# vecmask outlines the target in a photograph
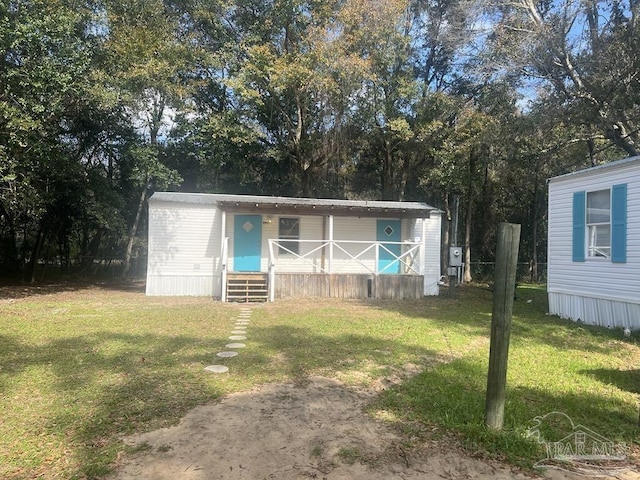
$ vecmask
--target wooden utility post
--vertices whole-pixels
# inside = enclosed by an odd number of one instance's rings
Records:
[[[515,289],[516,273],[520,234],[521,228],[519,224],[500,223],[498,231],[494,281],[489,363],[485,410],[485,426],[495,430],[501,430],[503,426],[509,342]]]

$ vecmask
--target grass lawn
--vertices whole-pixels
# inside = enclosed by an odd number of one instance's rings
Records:
[[[394,424],[405,433],[408,445],[435,436],[456,441],[473,453],[500,458],[526,467],[541,459],[541,447],[522,436],[534,417],[557,411],[615,442],[625,442],[633,453],[638,453],[638,401],[640,394],[640,346],[638,337],[623,339],[621,332],[592,328],[546,316],[546,293],[540,288],[522,286],[514,309],[504,433],[490,433],[482,426],[491,316],[491,294],[484,288],[462,287],[457,299],[437,298],[397,302],[370,302],[325,300],[291,300],[255,306],[246,347],[236,358],[216,359],[215,354],[223,349],[238,314],[238,307],[200,298],[149,298],[139,291],[108,288],[59,288],[41,291],[0,288],[0,477],[8,479],[45,478],[96,478],[109,472],[109,465],[126,449],[119,439],[123,435],[174,424],[192,407],[259,384],[277,381],[304,382],[308,375],[323,375],[368,388],[383,384],[387,387],[368,408],[371,415]],[[203,371],[212,362],[229,365],[229,374],[217,375]]]

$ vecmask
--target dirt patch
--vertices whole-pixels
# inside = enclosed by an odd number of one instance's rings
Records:
[[[363,413],[363,408],[371,399],[372,393],[356,391],[335,380],[314,376],[302,384],[273,384],[224,397],[218,403],[194,408],[177,426],[126,438],[125,442],[132,446],[147,446],[142,452],[121,460],[110,480],[177,479],[193,480],[212,479],[367,479],[378,480],[394,478],[403,479],[526,479],[531,477],[506,466],[468,457],[457,449],[447,451],[442,445],[430,445],[408,451],[403,446],[402,438],[389,427]],[[554,479],[574,479],[586,477],[554,471],[548,475]],[[627,480],[640,478],[626,471],[620,478]]]

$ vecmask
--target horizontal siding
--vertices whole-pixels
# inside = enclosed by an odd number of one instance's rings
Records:
[[[282,216],[263,216],[262,225],[261,260],[260,272],[268,272],[269,248],[268,239],[278,239],[279,231],[279,217],[300,218],[300,238],[303,240],[317,240],[323,238],[322,227],[322,217],[312,216],[280,215]],[[298,272],[303,273],[316,273],[320,272],[319,268],[322,264],[322,255],[321,251],[316,252],[310,259],[310,264],[296,259],[291,254],[281,254],[276,250],[277,270],[286,270],[293,269]],[[226,225],[227,236],[229,237],[229,270],[234,271],[233,261],[234,255],[234,215],[228,215]],[[319,244],[307,244],[301,246],[301,254],[308,252],[319,246]]]
[[[362,218],[334,217],[334,241],[344,240],[372,242],[376,240],[377,218]],[[366,274],[371,272],[366,269],[376,271],[375,252],[375,248],[371,248],[366,254],[360,256],[359,259],[363,265],[361,265],[349,259],[347,254],[342,251],[338,248],[334,247],[334,257],[332,267],[332,273],[361,273]],[[345,251],[354,256],[359,254],[365,248],[365,244],[342,244],[341,246]]]
[[[322,251],[319,250],[313,253],[308,263],[298,259],[293,255],[285,253],[280,253],[277,248],[275,252],[276,258],[277,271],[295,271],[299,273],[320,273],[323,264]],[[299,231],[301,240],[318,240],[323,238],[323,221],[322,217],[317,217],[305,216],[300,218],[300,229]],[[321,243],[301,243],[299,255],[306,254],[319,247]],[[275,227],[272,231],[268,230],[263,233],[265,239],[271,238],[278,239],[278,225],[275,221]],[[268,260],[268,251],[265,250],[263,258]],[[269,268],[265,262],[265,270]]]
[[[548,289],[550,293],[572,294],[577,296],[637,302],[640,290],[640,163],[630,163],[615,168],[592,171],[590,175],[578,175],[552,179],[549,184],[548,257]],[[610,189],[613,185],[627,183],[627,209],[628,213],[627,236],[627,263],[612,263],[608,260],[600,259],[588,259],[583,262],[572,262],[572,205],[573,193],[577,191],[592,191],[604,189]],[[575,310],[568,307],[567,316]]]
[[[176,295],[201,295],[205,288],[209,289],[207,293],[212,294],[212,277],[220,272],[220,212],[212,205],[182,204],[163,202],[153,202],[149,208],[147,289],[150,294],[170,294],[169,285],[175,281]],[[204,277],[210,279],[206,287],[197,285]],[[192,276],[193,281],[185,280]]]
[[[334,240],[371,242],[376,239],[377,218],[334,217]],[[285,272],[306,273],[321,273],[323,268],[328,268],[329,248],[323,253],[321,249],[309,257],[306,262],[291,255],[276,253],[276,271],[281,273]],[[333,273],[354,273],[369,274],[371,270],[375,270],[375,248],[371,249],[359,257],[361,264],[350,259],[348,254],[335,247],[332,268]],[[322,216],[300,216],[300,235],[302,240],[319,240],[315,243],[301,244],[301,253],[308,252],[320,246],[321,240],[328,237],[328,218],[324,221]],[[429,220],[429,235],[434,243],[428,249],[427,267],[431,273],[429,279],[429,291],[433,293],[437,285],[439,270],[439,243],[440,233],[439,214]],[[268,239],[278,239],[278,216],[274,216],[269,220],[265,215],[262,224],[262,248],[261,271],[267,272],[269,254]],[[422,220],[403,219],[401,223],[402,239],[411,240],[422,237]],[[229,269],[233,272],[233,231],[234,219],[233,215],[228,215],[226,224],[229,240]],[[339,246],[355,257],[367,246],[363,244],[345,244]],[[295,215],[281,215],[285,217],[292,217]]]

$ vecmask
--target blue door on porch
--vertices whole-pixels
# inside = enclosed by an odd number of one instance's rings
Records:
[[[400,263],[397,259],[401,253],[401,244],[383,244],[384,248],[379,246],[378,269],[378,273],[389,274],[396,274],[400,273]],[[377,220],[377,235],[376,240],[379,242],[401,242],[401,224],[400,220],[392,220]]]
[[[234,271],[239,272],[259,272],[261,261],[261,234],[262,218],[260,215],[235,215],[234,222]]]

